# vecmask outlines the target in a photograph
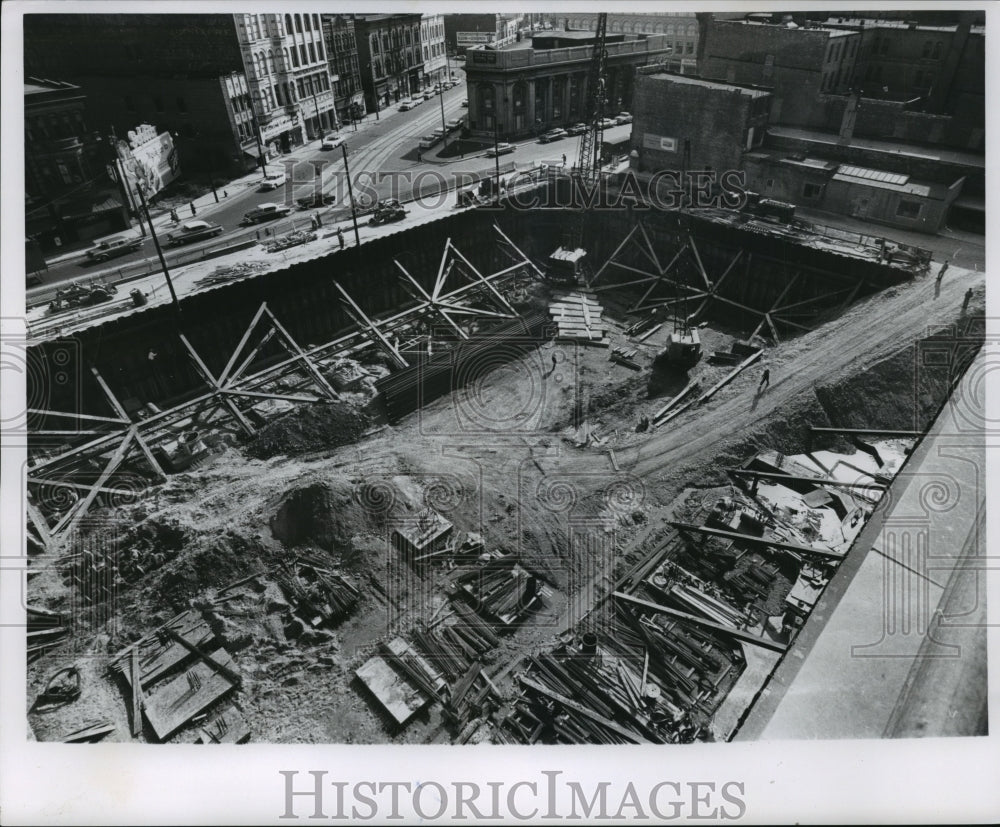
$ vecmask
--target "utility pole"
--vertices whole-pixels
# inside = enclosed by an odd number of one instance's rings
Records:
[[[444,93],[443,85],[440,89],[438,97],[440,101],[441,115],[442,128],[444,131],[443,137],[444,145],[444,149],[448,148],[447,127],[445,117],[444,103],[443,99]]]
[[[168,287],[176,314],[180,315],[180,307],[163,253],[153,226],[148,207],[141,184],[136,181],[136,190],[138,193],[154,244]]]
[[[266,159],[259,124],[255,116],[253,116],[251,122],[253,127],[254,135],[258,149],[260,166],[263,175],[266,176]]]
[[[373,90],[373,97],[375,108],[376,120],[379,121],[379,97],[375,72],[374,63],[373,61],[368,64],[372,80]]]
[[[356,205],[353,196],[353,189],[349,169],[346,144],[341,144],[345,170],[345,175],[347,179],[348,188],[351,205],[351,212],[354,231],[357,246],[360,246],[360,239],[356,211]]]
[[[499,112],[495,115],[494,132],[495,169],[496,167],[495,190],[495,199],[497,204],[499,204],[500,194],[499,183],[500,185],[499,140]]]

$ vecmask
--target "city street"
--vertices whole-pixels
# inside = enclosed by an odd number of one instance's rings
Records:
[[[437,157],[444,144],[422,151],[417,161],[419,140],[443,125],[441,101],[436,96],[411,110],[401,113],[397,104],[380,111],[377,120],[372,113],[356,131],[346,124],[340,133],[345,136],[355,198],[362,207],[374,198],[396,198],[405,202],[422,195],[434,206],[451,197],[437,194],[443,189],[454,190],[458,181],[471,180],[474,173],[492,169],[496,161],[483,150],[446,160]],[[296,210],[286,219],[256,225],[249,230],[263,237],[309,226],[311,216],[318,212],[325,225],[350,221],[350,211],[341,150],[320,150],[320,140],[314,140],[267,164],[267,174],[286,173],[286,186],[273,191],[259,192],[260,171],[218,188],[221,201],[216,205],[210,193],[196,200],[197,218],[221,224],[225,233],[210,241],[177,248],[166,246],[166,236],[175,226],[166,215],[153,219],[168,264],[181,252],[219,246],[226,240],[246,235],[248,228],[239,225],[246,212],[263,203],[284,203]],[[52,293],[53,286],[75,280],[85,282],[105,271],[113,271],[155,256],[153,241],[147,234],[138,252],[116,258],[102,266],[88,262],[85,251],[52,264],[41,276],[42,285],[28,290],[29,303],[46,300]],[[546,145],[533,138],[516,143],[517,151],[501,157],[501,165],[514,161],[520,168],[561,163],[563,154],[572,165],[578,151],[579,138],[571,137]],[[464,82],[444,92],[444,121],[465,117],[468,111],[461,104],[467,93]],[[323,210],[299,211],[297,201],[315,194],[320,189],[337,200]],[[630,124],[606,130],[606,138],[616,140],[629,134]],[[182,223],[192,217],[187,210],[179,210]],[[448,143],[459,138],[457,132],[449,134]]]

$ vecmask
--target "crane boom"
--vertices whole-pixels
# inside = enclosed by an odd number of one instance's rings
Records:
[[[606,46],[607,14],[601,13],[597,15],[596,33],[587,81],[586,121],[587,129],[581,137],[577,167],[581,176],[587,179],[596,178],[600,169],[600,156],[603,134],[602,120],[605,95],[605,68],[607,55]]]

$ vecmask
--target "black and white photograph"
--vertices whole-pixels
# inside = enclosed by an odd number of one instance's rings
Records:
[[[988,468],[997,461],[989,402],[1000,341],[986,280],[987,124],[988,4],[572,4],[228,2],[12,2],[3,8],[2,602],[3,714],[0,808],[15,823],[281,823],[294,820],[442,822],[992,822],[1000,811],[1000,752],[990,734],[999,560],[987,539]]]

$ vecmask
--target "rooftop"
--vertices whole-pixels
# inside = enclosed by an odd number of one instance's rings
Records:
[[[911,29],[921,31],[952,32],[957,31],[957,24],[939,25],[912,24],[908,21],[872,18],[830,17],[823,21],[823,25],[875,28]],[[973,25],[970,30],[975,33],[985,33],[985,27],[980,25]]]
[[[48,93],[56,91],[80,91],[79,87],[73,84],[65,82],[46,79],[41,79],[34,77],[29,77],[24,82],[24,96]]]
[[[755,98],[770,94],[768,90],[742,86],[736,84],[706,79],[689,75],[681,75],[668,72],[661,72],[650,75],[650,77],[680,84],[698,86],[724,91],[738,92],[747,96]]]

